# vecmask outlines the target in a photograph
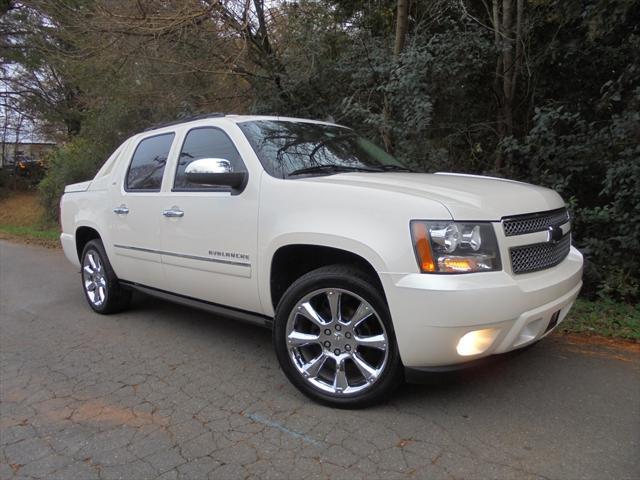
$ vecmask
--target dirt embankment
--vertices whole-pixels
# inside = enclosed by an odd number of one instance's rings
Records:
[[[37,192],[13,192],[8,196],[0,200],[0,239],[4,239],[24,243],[39,245],[48,248],[59,248],[58,229],[55,225],[45,225],[43,221],[43,210],[38,198]]]

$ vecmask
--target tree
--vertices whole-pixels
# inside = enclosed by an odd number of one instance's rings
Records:
[[[71,144],[57,154],[47,198],[53,212],[59,190],[66,180],[90,174],[106,153],[128,135],[154,123],[206,111],[251,112],[328,119],[352,126],[418,169],[461,171],[511,177],[553,187],[572,203],[576,236],[588,257],[598,264],[588,275],[586,292],[601,288],[620,298],[638,298],[636,264],[619,256],[637,236],[638,186],[638,96],[640,2],[633,0],[302,0],[266,3],[262,0],[94,0],[26,0],[0,4],[0,47],[12,101],[4,100],[28,117],[38,120]],[[623,218],[624,227],[603,228],[613,218]]]
[[[492,0],[491,17],[491,23],[494,33],[494,39],[497,55],[494,85],[494,93],[497,105],[497,116],[496,120],[498,137],[499,141],[514,134],[514,103],[517,91],[518,77],[522,68],[524,39],[523,34],[523,19],[525,7],[523,0]],[[497,150],[494,166],[494,171],[500,171],[503,166],[503,158],[502,151]]]
[[[410,0],[398,0],[397,4],[396,25],[394,48],[394,54],[396,57],[400,55],[404,47],[406,37],[408,30],[409,1]]]

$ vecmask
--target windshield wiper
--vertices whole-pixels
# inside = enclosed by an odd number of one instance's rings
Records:
[[[394,171],[411,172],[415,172],[415,170],[411,169],[411,168],[399,165],[380,165],[379,168],[384,171]]]
[[[347,166],[339,165],[328,164],[324,165],[319,165],[298,169],[288,173],[288,176],[293,176],[298,175],[318,173],[337,173],[354,171],[367,172],[379,172],[383,170],[379,169],[375,169],[359,167]]]

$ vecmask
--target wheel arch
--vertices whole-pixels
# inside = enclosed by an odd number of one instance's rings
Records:
[[[386,299],[381,280],[378,273],[381,267],[364,256],[361,251],[354,251],[354,249],[314,242],[294,242],[280,245],[273,250],[268,267],[268,276],[265,283],[268,289],[266,298],[269,305],[274,311],[283,294],[292,283],[306,273],[322,266],[338,264],[354,265],[372,278],[382,294]]]
[[[97,239],[103,240],[100,234],[97,229],[92,226],[83,225],[78,227],[77,228],[74,235],[77,254],[80,261],[82,261],[82,253],[87,243],[92,240]]]

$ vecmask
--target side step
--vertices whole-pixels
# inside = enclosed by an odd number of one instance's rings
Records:
[[[234,319],[267,328],[272,330],[273,324],[273,319],[267,316],[234,308],[200,300],[190,297],[177,294],[127,281],[120,280],[120,283],[124,286],[158,298],[164,299],[172,302],[206,311],[213,314]]]

